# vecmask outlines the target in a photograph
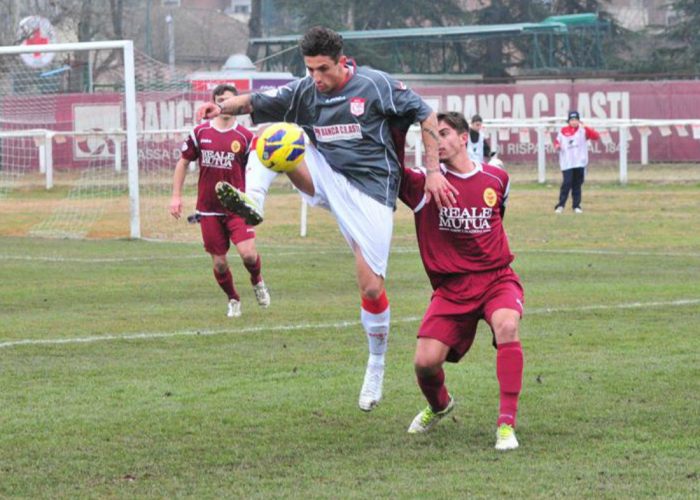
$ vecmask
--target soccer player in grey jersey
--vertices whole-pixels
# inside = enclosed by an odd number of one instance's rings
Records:
[[[390,318],[390,311],[384,285],[393,225],[393,213],[399,187],[405,132],[412,123],[420,121],[427,166],[426,196],[435,198],[439,206],[452,206],[456,192],[440,171],[438,159],[437,115],[412,91],[385,73],[356,65],[343,54],[342,36],[325,27],[314,27],[301,38],[300,45],[308,76],[269,93],[257,93],[236,96],[219,104],[207,103],[198,110],[197,118],[213,118],[223,111],[235,114],[250,114],[256,123],[276,121],[294,122],[302,127],[312,142],[307,147],[304,161],[297,169],[287,174],[309,203],[327,208],[334,214],[343,235],[354,253],[361,301],[361,320],[369,343],[369,357],[359,401],[361,410],[371,411],[382,398],[385,360]],[[247,185],[248,194],[256,189],[253,185]]]

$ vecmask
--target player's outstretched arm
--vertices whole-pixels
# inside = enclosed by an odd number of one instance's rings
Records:
[[[452,207],[456,200],[455,196],[459,192],[449,182],[440,171],[438,150],[439,144],[437,115],[433,111],[421,124],[422,139],[426,155],[426,181],[425,185],[426,203],[434,197],[438,207],[443,208],[443,206]]]
[[[197,111],[195,120],[200,121],[205,118],[208,119],[212,119],[222,113],[233,115],[250,114],[253,110],[250,94],[233,96],[219,104],[212,102],[204,103]]]
[[[189,161],[183,158],[180,158],[177,163],[175,168],[173,180],[173,190],[169,209],[170,213],[174,218],[179,219],[182,213],[182,191],[186,174],[186,172]]]

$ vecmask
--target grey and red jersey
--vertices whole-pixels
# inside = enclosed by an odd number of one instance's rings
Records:
[[[222,214],[227,213],[215,193],[215,186],[220,181],[226,181],[241,190],[245,191],[245,171],[254,137],[253,133],[244,127],[236,123],[229,129],[218,129],[211,122],[207,121],[195,127],[182,145],[181,157],[189,161],[199,160],[199,168],[198,192],[196,208],[198,212],[205,214]]]
[[[283,121],[296,123],[301,126],[332,168],[346,177],[350,183],[372,198],[387,206],[394,207],[398,193],[403,152],[402,136],[412,123],[425,120],[432,112],[431,108],[414,92],[384,72],[365,67],[356,67],[353,61],[347,65],[351,72],[350,77],[342,87],[331,93],[325,94],[318,91],[312,78],[308,77],[292,82],[269,93],[252,93],[253,119],[255,123]]]
[[[477,164],[477,168],[465,175],[443,170],[447,179],[459,192],[455,206],[439,208],[433,199],[427,204],[424,189],[426,177],[423,172],[405,169],[399,197],[414,213],[418,245],[424,266],[434,288],[442,286],[444,282],[460,275],[496,270],[507,266],[514,260],[503,225],[503,216],[509,192],[509,177],[505,170],[488,165]]]

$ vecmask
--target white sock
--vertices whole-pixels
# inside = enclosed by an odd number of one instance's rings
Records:
[[[369,355],[368,364],[377,365],[384,365],[384,359],[387,348],[390,322],[390,306],[384,311],[377,314],[371,313],[361,308],[361,321],[365,330],[368,341]]]

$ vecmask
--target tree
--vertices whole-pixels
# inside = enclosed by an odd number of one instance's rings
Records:
[[[251,13],[248,25],[249,29],[249,38],[257,38],[262,37],[262,0],[251,0]],[[247,50],[247,54],[254,62],[257,58],[257,54],[256,51],[250,43]]]
[[[280,12],[284,12],[285,16],[279,16],[288,20],[286,24],[275,24],[276,30],[269,29],[263,30],[272,35],[304,32],[307,28],[318,25],[322,25],[338,31],[356,31],[418,27],[447,26],[464,25],[469,17],[461,8],[457,0],[443,0],[439,2],[432,0],[415,0],[411,2],[396,0],[308,0],[302,3],[295,0],[274,0],[274,12],[265,15],[276,15]],[[370,43],[359,43],[348,40],[346,44],[346,52],[364,64],[396,72],[411,69],[412,65],[406,62],[405,58],[420,59],[422,67],[429,66],[431,62],[431,50],[440,50],[423,46],[418,50],[406,50],[405,45],[400,45],[393,41],[378,41]],[[304,68],[300,57],[288,63],[291,71],[299,73]]]
[[[276,6],[301,21],[299,27],[301,31],[316,25],[323,25],[339,31],[352,30],[366,30],[399,28],[423,26],[442,26],[460,24],[466,17],[457,0],[444,0],[437,2],[433,0],[415,0],[408,2],[397,0],[308,0],[302,3],[295,0],[276,0]]]
[[[524,46],[522,40],[518,41],[511,36],[501,36],[495,35],[482,40],[471,42],[469,48],[473,63],[474,72],[483,74],[487,78],[502,78],[510,76],[512,68],[523,65],[523,54],[529,54],[529,47]],[[538,22],[548,16],[547,6],[541,2],[523,2],[515,0],[493,0],[490,4],[476,12],[476,24],[483,25]]]
[[[689,71],[696,74],[700,72],[700,32],[698,28],[700,21],[700,3],[696,0],[676,0],[672,6],[677,15],[677,21],[669,27],[662,34],[662,38],[671,46],[661,49],[660,53],[665,60],[668,68],[680,71]]]

